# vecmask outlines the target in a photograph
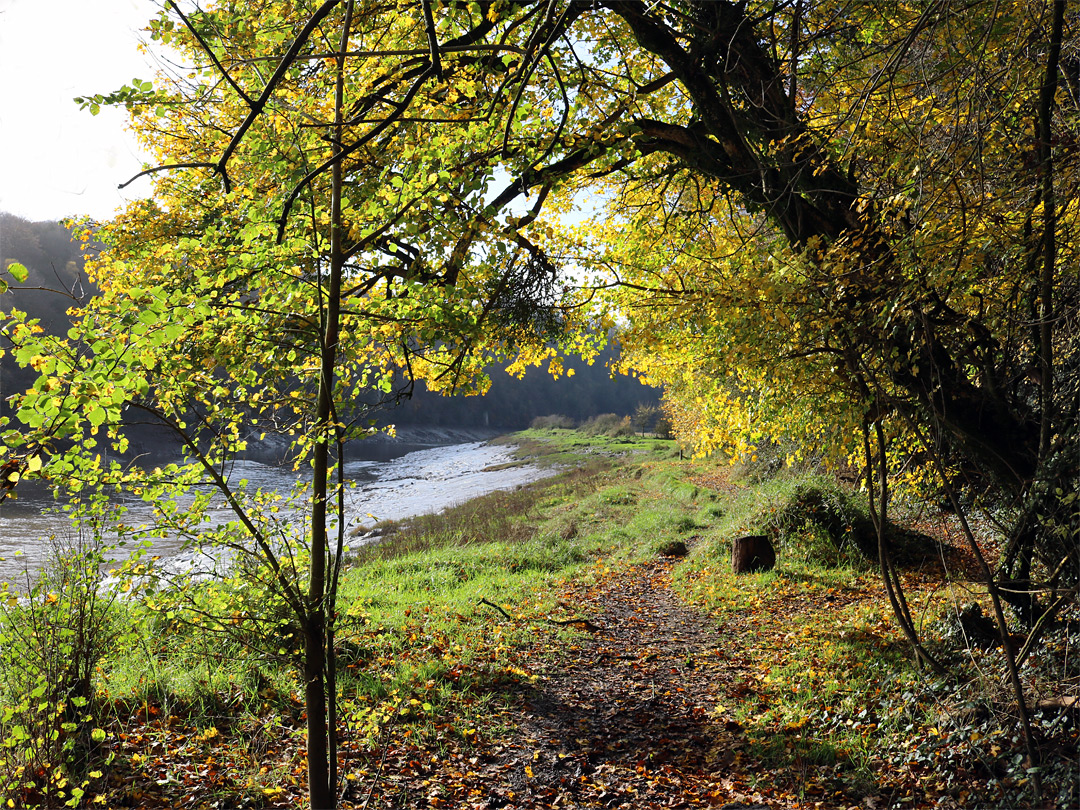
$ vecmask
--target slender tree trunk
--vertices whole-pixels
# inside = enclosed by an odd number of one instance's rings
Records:
[[[324,616],[321,610],[309,614],[305,632],[305,659],[304,666],[305,688],[305,706],[307,714],[307,751],[310,806],[312,810],[333,810],[336,806],[336,796],[330,785],[329,774],[327,726],[327,704],[324,677],[325,657],[324,653],[325,625]]]
[[[327,677],[327,649],[333,638],[332,630],[328,633],[335,606],[328,599],[328,565],[330,546],[327,533],[331,446],[339,446],[333,397],[340,330],[340,301],[345,260],[341,225],[343,178],[341,160],[332,166],[329,278],[322,310],[324,314],[315,425],[317,439],[313,451],[313,502],[311,532],[311,552],[305,658],[309,795],[312,810],[333,810],[336,806],[336,734],[330,730],[336,726],[336,716],[328,715],[327,685],[336,680]],[[334,144],[341,145],[343,125],[344,72],[353,5],[351,1],[346,9],[337,61],[335,100]],[[329,702],[336,708],[336,699]]]
[[[1046,458],[1049,452],[1054,421],[1053,406],[1053,325],[1054,311],[1053,298],[1056,257],[1056,207],[1052,142],[1052,117],[1059,80],[1059,65],[1066,0],[1057,0],[1054,4],[1051,36],[1044,81],[1040,94],[1038,118],[1038,144],[1040,168],[1040,194],[1043,210],[1043,262],[1039,288],[1039,297],[1040,389],[1041,425],[1040,434],[1040,458]]]
[[[1034,738],[1022,682],[1019,673],[1018,658],[1014,649],[1003,607],[998,585],[967,519],[966,515],[949,480],[942,462],[941,453],[931,451],[931,456],[944,490],[961,525],[962,531],[977,562],[990,598],[997,631],[1002,648],[1006,674],[1014,692],[1023,740],[1028,757],[1028,766],[1032,768],[1032,780],[1037,802],[1041,801],[1041,779],[1037,769],[1041,758],[1038,746]],[[926,446],[931,447],[916,426],[916,431]]]
[[[878,449],[876,465],[870,442],[868,425],[863,425],[864,449],[867,467],[867,486],[869,509],[877,534],[879,561],[884,588],[898,624],[911,645],[917,662],[924,663],[939,674],[946,672],[944,666],[924,648],[920,640],[903,592],[902,584],[891,559],[886,532],[888,516],[887,509],[889,494],[887,477],[888,473],[884,432],[879,419],[874,423]],[[875,503],[875,480],[878,487],[878,496]]]
[[[1041,801],[1041,780],[1037,770],[1041,757],[1033,735],[1024,690],[1019,674],[1018,658],[1014,650],[997,583],[967,521],[966,517],[939,465],[944,488],[960,521],[965,536],[981,570],[990,598],[999,637],[1002,647],[1007,676],[1012,686],[1017,705],[1021,729],[1028,757],[1028,766],[1033,768],[1032,779],[1037,801]]]

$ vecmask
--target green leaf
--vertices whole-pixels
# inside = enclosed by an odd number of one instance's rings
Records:
[[[8,272],[20,283],[26,283],[28,276],[28,269],[22,264],[17,262],[13,262],[7,266]]]

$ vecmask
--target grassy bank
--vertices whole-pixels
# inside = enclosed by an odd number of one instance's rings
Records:
[[[1006,806],[1030,798],[1009,706],[992,653],[963,649],[951,621],[959,605],[974,598],[960,555],[924,536],[923,557],[912,553],[904,576],[911,604],[931,643],[953,667],[948,678],[934,679],[916,669],[892,623],[872,565],[861,552],[862,506],[832,482],[808,475],[738,476],[716,462],[683,460],[673,442],[545,430],[520,433],[510,439],[531,462],[560,466],[557,476],[508,492],[496,492],[440,514],[383,526],[387,542],[356,551],[341,583],[337,642],[346,805],[361,806],[371,783],[421,751],[436,757],[494,744],[510,733],[520,696],[570,648],[587,619],[565,593],[662,554],[687,554],[673,569],[673,586],[685,599],[709,611],[731,641],[724,653],[733,664],[713,713],[741,729],[762,784],[797,802],[841,791],[847,796],[892,796],[899,806],[929,806],[949,800],[961,806]],[[116,600],[108,603],[90,697],[50,746],[45,739],[34,754],[14,728],[45,722],[30,707],[5,717],[7,767],[31,769],[73,758],[63,778],[109,806],[293,806],[303,777],[301,689],[290,661],[297,640],[287,620],[269,615],[216,622],[176,606],[150,611],[140,602]],[[1043,778],[1059,800],[1074,800],[1075,725],[1061,712],[1040,717],[1052,756]],[[1075,690],[1075,637],[1062,630],[1052,634],[1025,674],[1033,690]],[[778,543],[778,566],[768,573],[734,576],[727,561],[733,536],[766,532]],[[37,800],[26,778],[9,782],[7,795],[18,807]],[[26,617],[24,607],[9,607],[8,624]]]

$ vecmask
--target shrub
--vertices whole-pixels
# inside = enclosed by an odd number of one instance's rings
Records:
[[[800,534],[805,538],[809,537],[814,551],[823,552],[829,547],[838,552],[856,551],[866,558],[873,558],[876,554],[876,532],[868,516],[852,495],[834,486],[826,486],[815,483],[805,483],[796,487],[785,501],[779,504],[769,519],[770,529],[782,541]]]
[[[611,437],[635,436],[635,432],[630,417],[621,417],[613,413],[598,415],[590,419],[581,426],[580,430],[587,435],[592,436],[605,435]]]
[[[98,663],[115,639],[116,591],[103,591],[101,569],[106,557],[99,543],[79,540],[70,546],[55,546],[49,561],[25,594],[18,594],[5,582],[0,603],[0,696],[4,705],[0,718],[0,800],[8,806],[78,806],[92,781],[102,775],[90,769],[93,752],[106,734],[94,725],[92,678]]]
[[[567,416],[556,414],[536,417],[530,422],[530,428],[539,430],[544,429],[573,429],[576,425],[575,421],[571,418]]]
[[[673,424],[667,414],[661,414],[654,423],[653,431],[657,438],[669,440],[674,439],[675,437]]]

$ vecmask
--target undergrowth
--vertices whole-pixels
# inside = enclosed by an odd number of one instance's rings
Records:
[[[716,715],[743,729],[749,751],[794,782],[786,787],[820,802],[834,789],[888,802],[910,795],[946,797],[963,807],[1002,807],[1031,801],[1009,701],[992,653],[964,650],[949,629],[959,591],[924,568],[905,574],[911,607],[936,650],[953,665],[947,678],[917,670],[889,614],[863,540],[867,519],[858,500],[822,477],[785,474],[741,485],[710,461],[682,461],[673,442],[622,436],[593,436],[546,426],[514,437],[522,451],[563,469],[558,475],[512,491],[493,493],[445,512],[381,526],[383,542],[354,549],[340,586],[337,640],[343,757],[406,743],[433,751],[497,740],[510,730],[513,701],[542,675],[547,656],[572,644],[574,630],[551,619],[574,617],[574,606],[559,601],[568,581],[587,584],[607,570],[665,555],[688,554],[673,570],[674,588],[688,600],[711,612],[731,641],[727,657],[743,663],[718,690]],[[94,664],[86,725],[96,739],[64,774],[95,774],[87,788],[110,785],[109,802],[139,806],[197,789],[223,806],[262,806],[279,802],[303,779],[301,686],[288,659],[296,636],[285,617],[211,622],[176,605],[152,611],[140,600],[110,601],[108,640]],[[1037,720],[1049,754],[1042,776],[1060,807],[1076,801],[1074,715],[1046,710]],[[1050,632],[1024,672],[1034,698],[1077,690],[1076,631],[1063,629]],[[779,549],[776,569],[738,577],[730,572],[730,541],[743,534],[766,534]],[[29,807],[35,795],[24,787],[3,797]],[[346,768],[347,778],[359,785],[365,774]]]
[[[744,727],[750,751],[795,780],[794,790],[805,797],[820,799],[835,788],[899,806],[918,795],[933,796],[945,806],[1003,808],[1035,806],[1031,763],[1027,762],[1018,728],[1015,703],[1003,681],[1000,653],[966,647],[954,621],[961,601],[972,597],[971,584],[955,587],[940,568],[928,574],[926,562],[954,552],[922,533],[890,526],[889,539],[912,565],[905,575],[908,599],[928,642],[951,665],[947,675],[936,676],[917,667],[891,615],[866,543],[858,535],[870,529],[864,508],[830,481],[797,476],[775,478],[737,490],[718,513],[710,531],[675,573],[675,582],[689,600],[710,609],[734,635],[734,646],[755,663],[716,711]],[[1060,706],[1039,713],[1040,697],[1075,693],[1080,677],[1076,656],[1080,634],[1062,629],[1043,643],[1044,656],[1025,667],[1025,679],[1047,757],[1040,767],[1047,806],[1078,807],[1076,715]],[[730,539],[745,534],[765,534],[778,546],[777,565],[773,571],[737,576],[730,571]]]

